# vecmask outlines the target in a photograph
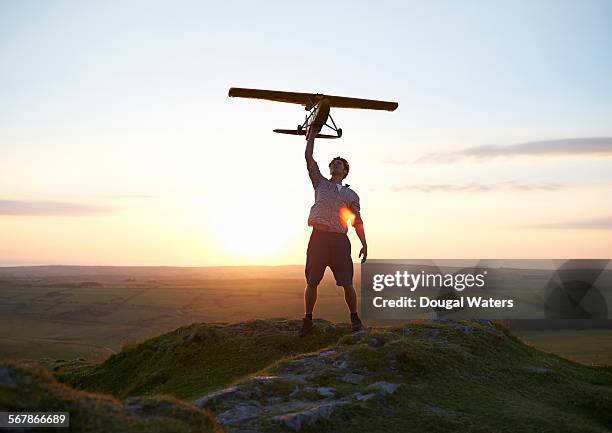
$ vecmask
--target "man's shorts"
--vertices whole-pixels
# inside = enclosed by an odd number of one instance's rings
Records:
[[[352,285],[353,275],[353,264],[351,256],[351,245],[348,236],[343,233],[330,232],[314,229],[313,230],[308,244],[305,271],[306,280],[309,285],[317,285],[322,279],[327,265],[331,268],[338,286]]]

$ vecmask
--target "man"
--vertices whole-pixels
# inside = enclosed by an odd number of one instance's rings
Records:
[[[363,264],[367,257],[367,246],[363,224],[360,213],[359,196],[346,185],[342,185],[342,181],[348,175],[349,169],[348,161],[340,157],[335,158],[329,163],[330,179],[326,179],[321,173],[317,163],[313,157],[314,141],[322,126],[313,125],[309,128],[305,153],[307,169],[315,191],[315,202],[310,211],[308,223],[313,228],[308,245],[305,272],[307,283],[304,295],[305,311],[300,336],[304,336],[314,328],[312,314],[317,298],[317,288],[328,265],[331,269],[337,285],[343,287],[345,300],[350,312],[351,324],[353,333],[364,328],[357,312],[357,298],[353,283],[353,266],[350,241],[347,235],[347,219],[351,221],[362,244],[360,255]]]

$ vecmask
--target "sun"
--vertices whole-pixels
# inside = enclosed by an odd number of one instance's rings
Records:
[[[245,209],[230,207],[220,210],[215,216],[213,225],[215,237],[219,240],[220,247],[226,252],[239,258],[248,259],[257,259],[276,258],[288,247],[290,243],[295,241],[300,223],[299,218],[288,215],[279,214],[278,209],[272,214],[262,209]]]

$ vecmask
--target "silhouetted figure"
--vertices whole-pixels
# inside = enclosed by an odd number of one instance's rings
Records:
[[[304,296],[305,310],[300,336],[306,335],[313,327],[312,313],[317,299],[317,289],[327,266],[331,268],[338,286],[343,286],[345,299],[351,315],[352,331],[358,331],[364,328],[357,312],[357,298],[353,283],[353,264],[351,256],[351,245],[347,235],[348,227],[347,220],[350,220],[362,244],[359,256],[364,264],[367,257],[367,244],[360,209],[359,196],[347,185],[342,185],[342,181],[349,173],[349,164],[344,158],[336,157],[329,163],[330,179],[325,178],[321,173],[317,163],[313,157],[314,141],[321,127],[312,124],[308,132],[305,154],[307,168],[315,193],[315,202],[310,211],[308,223],[313,228],[308,245],[305,272],[307,283]]]

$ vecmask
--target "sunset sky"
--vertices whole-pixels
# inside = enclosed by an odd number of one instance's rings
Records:
[[[304,261],[308,237],[307,216],[314,197],[304,164],[304,138],[271,133],[273,128],[294,128],[306,114],[301,106],[226,97],[231,86],[321,93],[397,101],[400,107],[394,113],[336,109],[332,114],[345,133],[341,140],[317,141],[314,154],[324,172],[331,157],[342,155],[352,167],[346,182],[359,194],[371,258],[608,258],[612,256],[612,4],[608,1],[315,2],[0,1],[0,265],[59,264],[142,265],[183,265],[298,264]],[[351,230],[355,261],[360,242]]]

